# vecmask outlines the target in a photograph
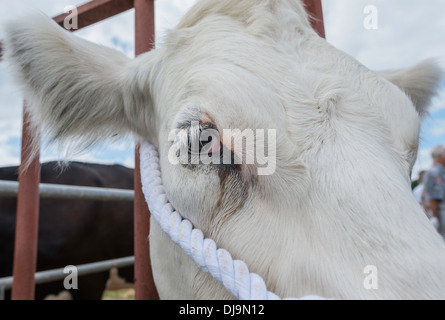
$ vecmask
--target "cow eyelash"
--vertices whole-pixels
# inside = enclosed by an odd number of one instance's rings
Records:
[[[210,152],[207,154],[211,155],[214,151],[209,146],[213,143],[215,143],[214,139],[218,140],[219,146],[219,151],[223,147],[219,137],[219,134],[215,126],[211,123],[207,123],[203,124],[199,124],[199,126],[188,126],[187,143],[188,151],[189,155],[197,155],[197,156],[201,155],[203,151],[206,147]],[[203,134],[207,134],[207,140],[202,139]]]
[[[219,132],[214,124],[209,122],[203,123],[196,121],[186,121],[177,126],[179,130],[177,138],[180,145],[179,149],[176,154],[181,163],[187,167],[193,168],[199,166],[212,167],[225,172],[235,172],[239,171],[239,165],[235,163],[235,156],[232,150],[227,149],[221,141]]]

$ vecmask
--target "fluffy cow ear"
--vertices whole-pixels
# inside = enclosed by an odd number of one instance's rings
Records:
[[[135,77],[128,74],[133,60],[118,51],[91,43],[81,39],[58,26],[53,20],[42,14],[32,14],[5,24],[6,37],[5,42],[5,59],[13,68],[13,72],[23,86],[25,97],[28,101],[30,112],[34,123],[41,127],[51,140],[60,141],[68,140],[75,141],[75,146],[82,148],[109,137],[132,130],[143,125],[135,125],[134,121],[142,121],[145,117],[139,115],[144,110],[134,111],[136,107],[141,107],[142,102],[136,106],[130,102],[141,101],[144,97],[138,98],[128,97],[135,85],[128,82]],[[149,102],[143,106],[149,108]]]
[[[435,60],[428,59],[410,68],[400,70],[384,71],[379,73],[384,76],[384,77],[403,90],[412,100],[420,116],[423,117],[426,113],[432,97],[435,95],[444,74],[443,71]]]

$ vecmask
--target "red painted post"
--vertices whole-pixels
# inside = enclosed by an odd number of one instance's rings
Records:
[[[88,26],[106,19],[133,8],[133,4],[134,0],[95,0],[86,3],[82,5],[77,8],[78,22],[78,28],[81,29]],[[70,14],[65,13],[57,16],[53,18],[57,23],[63,27],[64,19]],[[72,31],[77,31],[73,29]]]
[[[35,295],[35,276],[37,260],[38,224],[39,210],[39,193],[40,169],[39,154],[34,158],[28,168],[24,169],[23,165],[30,159],[31,144],[33,133],[29,123],[29,115],[24,106],[23,119],[21,157],[21,162],[19,174],[19,184],[17,202],[17,208],[14,255],[12,297],[13,300],[33,300]],[[37,133],[36,137],[40,136]]]
[[[311,18],[311,23],[313,28],[321,37],[325,38],[325,32],[323,15],[322,4],[322,0],[304,0],[305,7],[309,14]]]
[[[134,213],[135,263],[134,267],[135,279],[135,300],[158,300],[159,298],[154,282],[151,265],[148,237],[150,228],[150,213],[142,192],[142,187],[140,173],[139,145],[137,144],[135,154],[135,163],[134,178],[135,184]],[[150,50],[154,47],[155,38],[154,11],[154,0],[134,0],[135,16],[135,50],[136,56]]]

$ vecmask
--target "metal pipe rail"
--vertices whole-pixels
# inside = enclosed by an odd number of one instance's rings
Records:
[[[75,266],[77,269],[77,275],[81,276],[103,271],[109,270],[114,267],[119,268],[125,267],[129,266],[134,265],[134,256],[108,260]],[[35,284],[40,284],[59,280],[64,279],[68,274],[64,272],[64,268],[59,268],[35,273]],[[12,288],[13,280],[13,276],[8,277],[0,278],[0,300],[4,300],[4,291]]]
[[[63,199],[76,199],[89,200],[112,201],[133,201],[134,197],[134,191],[130,190],[110,188],[79,186],[56,184],[50,184],[40,183],[39,186],[40,198]],[[0,180],[0,197],[16,197],[18,193],[18,189],[19,183],[15,181],[4,181]]]

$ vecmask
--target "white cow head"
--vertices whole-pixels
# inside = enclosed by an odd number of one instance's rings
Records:
[[[414,295],[412,287],[400,283],[401,279],[425,271],[425,264],[444,266],[443,254],[436,253],[444,248],[410,193],[409,174],[416,158],[420,121],[439,82],[441,72],[433,62],[427,61],[407,70],[378,73],[369,70],[351,57],[335,49],[313,32],[300,0],[233,0],[217,1],[203,0],[193,7],[176,29],[172,30],[161,47],[132,60],[113,50],[84,41],[70,34],[42,15],[34,15],[7,24],[6,59],[13,64],[29,100],[34,121],[55,141],[79,141],[83,147],[101,141],[120,132],[131,132],[157,146],[160,152],[162,175],[169,199],[176,209],[236,258],[245,260],[252,270],[264,277],[271,290],[282,296],[316,294],[332,297],[401,297]],[[225,297],[217,283],[198,272],[156,228],[153,232],[152,254],[156,283],[162,297]],[[363,270],[366,265],[376,265],[385,288],[376,292],[363,289]],[[229,130],[253,134],[245,145],[236,145],[240,135],[231,136]],[[418,296],[428,296],[422,287],[434,287],[435,277],[421,282]],[[415,235],[427,238],[428,245],[417,242]],[[416,262],[406,268],[406,259],[412,255]],[[230,163],[217,163],[225,152]],[[183,154],[182,162],[175,163],[174,157]],[[205,162],[211,156],[213,161]]]

